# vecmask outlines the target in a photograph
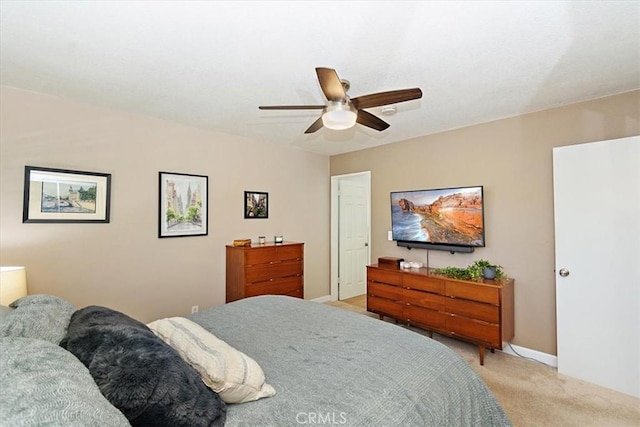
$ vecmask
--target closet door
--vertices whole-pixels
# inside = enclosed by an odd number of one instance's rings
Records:
[[[640,397],[640,137],[635,137],[555,148],[553,152],[556,268],[556,287],[558,372],[632,395]]]

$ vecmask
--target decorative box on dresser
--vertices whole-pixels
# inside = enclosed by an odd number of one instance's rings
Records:
[[[474,343],[478,345],[480,364],[483,365],[485,348],[502,350],[503,343],[511,340],[514,335],[514,279],[468,281],[453,279],[429,273],[427,268],[398,269],[382,268],[377,265],[367,266],[367,310],[379,315],[381,320],[385,315],[400,322],[428,330],[431,337],[433,332]]]
[[[255,246],[237,247],[230,245],[226,245],[226,303],[248,297],[268,294],[287,295],[300,298],[304,298],[304,281],[303,277],[304,263],[304,244],[297,242],[286,242],[282,243],[267,243]]]

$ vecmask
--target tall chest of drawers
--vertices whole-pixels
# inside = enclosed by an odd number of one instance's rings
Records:
[[[381,319],[385,316],[393,318],[400,322],[419,327],[426,330],[477,344],[479,353],[480,365],[484,364],[484,349],[502,349],[503,343],[512,339],[514,335],[514,280],[510,278],[498,281],[491,280],[475,281],[458,280],[430,274],[427,268],[404,270],[383,268],[373,265],[367,267],[367,310],[379,315]]]
[[[272,243],[249,247],[235,247],[231,245],[226,245],[226,302],[231,302],[243,298],[267,294],[286,295],[300,298],[304,298],[304,244],[297,242],[285,242],[276,244]]]

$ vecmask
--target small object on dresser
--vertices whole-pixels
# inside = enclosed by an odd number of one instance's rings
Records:
[[[378,258],[378,263],[379,267],[384,268],[399,269],[401,264],[404,260],[403,258],[387,257],[382,257]]]
[[[233,246],[238,247],[250,247],[251,245],[251,239],[237,239],[233,241]]]
[[[274,243],[283,243],[283,236],[281,235],[278,235],[274,236]]]
[[[260,245],[264,245],[266,241],[266,240],[265,236],[259,236],[259,243]]]

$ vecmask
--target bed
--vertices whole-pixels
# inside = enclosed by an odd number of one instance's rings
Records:
[[[273,392],[239,403],[226,403],[225,426],[291,426],[303,424],[335,424],[351,426],[466,426],[471,425],[494,426],[510,425],[510,421],[486,385],[458,355],[440,343],[396,325],[334,307],[285,296],[261,296],[241,300],[188,316],[186,320],[240,354],[247,356],[242,363],[252,362],[263,375],[263,388],[272,386]],[[2,368],[0,375],[0,424],[23,425],[38,425],[35,406],[21,403],[30,399],[50,409],[45,418],[69,425],[86,425],[97,420],[102,425],[128,425],[127,419],[88,385],[83,390],[81,396],[66,397],[61,415],[54,414],[56,406],[44,401],[42,383],[56,382],[55,375],[24,377],[24,370],[34,369],[25,358],[43,359],[38,353],[47,350],[47,360],[52,360],[54,348],[27,333],[7,326],[3,321],[15,312],[0,320],[0,360]],[[57,345],[56,353],[68,363],[74,362],[68,351]],[[63,365],[63,373],[82,371],[83,363],[75,363],[72,369]],[[69,322],[74,311],[67,307],[60,323]],[[86,396],[99,405],[87,412]],[[189,360],[189,356],[181,353],[184,360]]]

